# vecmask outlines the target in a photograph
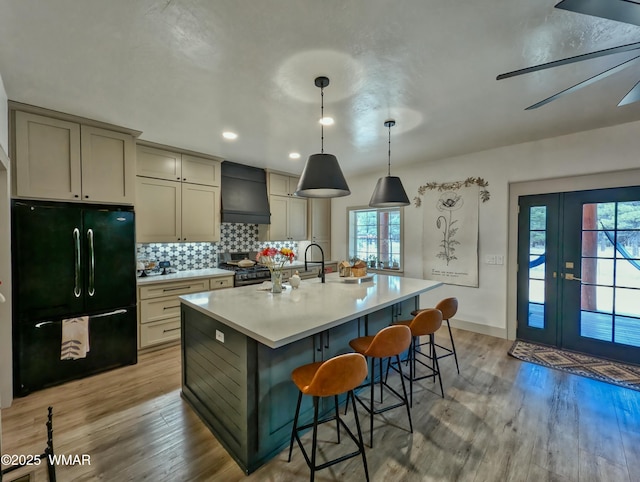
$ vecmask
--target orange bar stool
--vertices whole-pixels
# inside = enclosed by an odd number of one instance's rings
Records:
[[[350,340],[349,344],[355,351],[371,359],[370,382],[370,402],[368,407],[356,394],[356,398],[369,414],[370,422],[370,447],[373,447],[373,415],[385,412],[405,405],[409,422],[410,432],[413,433],[411,416],[407,394],[401,367],[399,355],[410,347],[411,341],[411,332],[408,327],[399,325],[385,327],[374,336],[365,336]],[[383,377],[383,360],[395,357],[401,377],[403,396],[385,382],[387,377]],[[375,359],[378,359],[379,364],[380,404],[382,402],[384,385],[401,401],[395,404],[374,409]]]
[[[355,402],[353,390],[357,387],[366,379],[368,370],[366,360],[362,355],[355,353],[349,353],[334,357],[323,362],[317,362],[301,366],[295,369],[291,375],[293,381],[299,389],[299,393],[292,431],[288,461],[291,461],[294,439],[296,440],[311,471],[310,480],[314,482],[315,472],[361,454],[363,462],[366,480],[369,481],[368,471],[363,439]],[[340,425],[344,428],[358,448],[358,450],[316,466],[317,430],[318,425],[336,420],[338,439],[340,444]],[[346,404],[351,398],[357,432],[357,438],[340,417],[338,407],[338,395],[347,393]],[[313,397],[314,411],[313,423],[298,427],[298,421],[303,393]],[[319,420],[319,397],[330,397],[334,396],[335,410],[335,416]],[[311,459],[308,455],[299,437],[299,432],[313,426]]]
[[[450,338],[451,348],[435,344],[445,352],[437,358],[449,357],[453,355],[455,360],[458,375],[460,373],[457,354],[449,320],[453,318],[457,312],[458,306],[458,301],[456,297],[451,297],[442,300],[434,307],[442,312],[443,321],[446,321]],[[421,310],[415,310],[411,312],[411,316],[416,316]]]
[[[432,377],[438,377],[442,397],[444,398],[444,394],[436,350],[436,345],[434,341],[434,334],[442,326],[443,316],[440,310],[433,308],[418,310],[416,315],[412,320],[395,322],[395,325],[405,326],[409,327],[412,336],[412,340],[408,358],[409,370],[410,400],[410,406],[412,406],[413,382]],[[417,362],[428,370],[427,374],[418,376],[416,372],[416,366]],[[420,346],[429,345],[429,355],[420,351]],[[420,344],[420,336],[429,336],[429,342]],[[417,358],[418,354],[431,362],[430,366],[423,361]],[[387,367],[397,370],[397,366],[392,366],[391,364]]]

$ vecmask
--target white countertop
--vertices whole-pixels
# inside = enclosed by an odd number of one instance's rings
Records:
[[[375,311],[441,286],[442,282],[376,274],[371,281],[359,283],[348,283],[336,273],[326,274],[326,283],[322,284],[319,278],[301,281],[299,288],[294,290],[289,285],[282,293],[276,294],[260,289],[262,285],[252,285],[231,289],[184,295],[179,298],[185,304],[272,348],[277,348]]]
[[[137,277],[137,285],[142,285],[160,283],[164,282],[179,281],[190,279],[209,278],[231,276],[235,275],[233,271],[225,270],[217,268],[211,268],[207,269],[203,269],[181,271],[165,275],[155,275],[144,277]]]

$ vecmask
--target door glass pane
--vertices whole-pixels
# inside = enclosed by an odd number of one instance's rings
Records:
[[[581,287],[581,309],[584,310],[612,313],[613,311],[613,288],[601,286],[583,284]]]
[[[587,204],[583,206],[595,206],[596,210],[596,215],[594,223],[594,227],[588,229],[610,229],[614,228],[615,224],[615,220],[616,204],[614,201],[609,203],[599,203],[591,205]]]
[[[612,286],[614,277],[613,275],[614,271],[614,260],[609,259],[589,258],[583,258],[581,268],[581,278],[583,283],[595,284]]]
[[[640,297],[640,291],[636,289],[616,288],[615,291],[615,313],[618,314],[625,315],[640,316],[640,304],[638,301]]]
[[[529,327],[544,329],[545,293],[545,274],[546,264],[545,260],[546,240],[546,224],[547,206],[535,206],[529,208],[529,306],[527,323]]]
[[[617,316],[615,318],[615,337],[614,342],[639,347],[640,347],[640,318]]]
[[[546,230],[546,206],[536,206],[530,208],[530,230]]]
[[[613,316],[609,314],[584,311],[581,312],[580,336],[605,341],[612,341],[613,337]]]
[[[631,260],[640,261],[640,231],[636,230],[623,230],[619,231],[616,231],[616,235],[615,239],[616,243],[616,258],[623,258]]]
[[[639,270],[629,262],[625,260],[626,261],[617,261],[616,263],[615,282],[616,286],[631,288],[640,288],[640,270]],[[637,296],[640,296],[639,292]]]
[[[610,258],[614,257],[614,252],[613,243],[607,236],[607,232],[613,240],[613,230],[604,231],[606,230],[600,230],[598,231],[583,231],[582,244],[582,256],[596,256],[600,258]],[[595,246],[594,243],[594,235],[595,237]]]
[[[636,230],[640,229],[640,218],[638,214],[640,211],[640,201],[632,201],[628,202],[621,202],[617,203],[618,210],[616,228],[619,230]]]

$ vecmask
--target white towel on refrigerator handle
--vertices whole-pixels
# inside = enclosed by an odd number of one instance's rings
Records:
[[[89,341],[89,316],[81,316],[62,320],[61,358],[61,360],[72,360],[84,358],[90,350]]]

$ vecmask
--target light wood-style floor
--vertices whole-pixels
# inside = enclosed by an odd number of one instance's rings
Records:
[[[452,357],[443,360],[445,399],[441,399],[432,381],[421,382],[413,406],[414,434],[407,432],[406,412],[401,408],[377,417],[374,432],[374,448],[367,451],[371,481],[629,481],[640,480],[640,393],[523,362],[506,355],[511,342],[455,329],[454,335],[460,356],[461,374],[457,375]],[[141,355],[138,364],[35,393],[15,401],[12,407],[2,411],[2,453],[11,454],[41,453],[44,448],[47,405],[54,406],[54,440],[56,453],[72,455],[91,454],[91,466],[57,466],[58,481],[267,481],[306,481],[310,473],[297,446],[291,463],[287,463],[287,449],[248,478],[180,397],[180,368],[179,345]],[[317,481],[365,480],[360,458],[356,458],[317,473]],[[334,423],[319,432],[327,457],[350,447],[346,436],[340,446],[335,443]],[[366,442],[369,435],[364,411],[359,409]],[[42,467],[35,470],[35,481],[48,480]],[[7,476],[10,481],[25,470]]]

